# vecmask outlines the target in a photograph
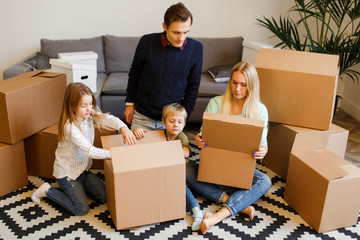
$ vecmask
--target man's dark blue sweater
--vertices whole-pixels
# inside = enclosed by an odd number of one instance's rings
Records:
[[[189,38],[186,39],[186,43],[183,49],[178,48],[168,45],[164,47],[161,41],[161,33],[155,33],[146,35],[141,38],[137,47],[130,71],[127,92],[126,102],[133,102],[137,111],[152,119],[161,120],[162,108],[166,105],[172,103],[181,103],[185,108],[189,116],[194,107],[198,93],[202,69],[203,47],[201,43]]]

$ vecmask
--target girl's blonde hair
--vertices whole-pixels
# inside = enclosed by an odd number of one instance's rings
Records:
[[[62,142],[65,138],[64,131],[64,127],[66,123],[72,123],[76,125],[80,130],[79,123],[79,119],[76,112],[78,108],[81,103],[82,97],[85,95],[90,95],[92,98],[92,104],[93,108],[89,116],[93,118],[95,124],[99,129],[100,131],[107,130],[112,130],[103,124],[103,120],[107,114],[103,114],[97,106],[96,99],[90,88],[85,85],[81,83],[70,83],[67,88],[65,94],[63,101],[62,109],[58,126],[58,140]]]
[[[247,82],[247,87],[248,93],[245,100],[244,104],[242,108],[243,117],[257,119],[258,117],[258,111],[260,100],[260,89],[259,78],[257,72],[255,68],[252,64],[245,62],[238,62],[232,69],[226,92],[224,98],[224,100],[221,106],[220,111],[221,114],[232,115],[232,111],[234,102],[231,86],[232,79],[234,72],[239,71],[244,74],[245,78]]]
[[[173,114],[177,113],[183,115],[185,123],[187,118],[187,113],[185,108],[180,104],[176,103],[172,103],[172,104],[167,105],[163,108],[162,113],[162,120],[163,118],[164,122],[169,115],[169,114]]]

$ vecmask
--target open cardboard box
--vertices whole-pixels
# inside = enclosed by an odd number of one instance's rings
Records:
[[[328,130],[332,121],[338,76],[338,68],[339,56],[290,50],[269,49],[261,48],[258,54],[255,65],[260,79],[260,93],[262,102],[266,105],[269,113],[269,121],[299,126],[324,130]]]
[[[17,76],[0,82],[0,141],[5,143],[12,144],[40,131],[58,122],[61,110],[63,99],[67,85],[66,82],[65,74],[46,72],[39,70]]]
[[[185,161],[180,141],[161,141],[146,143],[140,140],[137,144],[130,146],[118,146],[122,141],[121,136],[117,135],[117,140],[109,136],[101,137],[102,141],[103,147],[111,150],[112,160],[106,160],[104,164],[107,200],[107,205],[115,225],[116,229],[124,229],[177,219],[184,218],[186,213],[185,186]],[[151,135],[149,131],[147,135],[144,139],[151,140]]]
[[[99,129],[95,124],[94,126],[95,130],[94,145],[95,147],[99,148],[103,148],[102,145],[101,140],[101,136],[107,136],[116,135],[118,131],[117,130],[113,130],[101,131]],[[92,159],[92,169],[104,169],[104,160],[102,159]]]
[[[286,179],[289,164],[290,154],[293,150],[301,148],[325,148],[328,142],[330,133],[329,131],[306,128],[300,127],[277,123],[273,123],[269,122],[268,139],[268,143],[269,149],[263,160],[263,164],[284,179]]]
[[[358,215],[360,208],[360,169],[344,160],[327,149],[309,149],[305,148],[294,150],[291,154],[286,185],[284,199],[287,203],[297,211],[301,217],[319,233],[325,232],[357,224]]]
[[[0,165],[1,163],[0,172],[0,182],[1,180],[0,189],[0,197],[8,193],[18,189],[27,185],[28,183],[28,179],[23,141],[20,141],[11,145],[0,143]]]
[[[203,118],[202,137],[209,145],[201,150],[198,176],[198,180],[206,182],[247,189],[251,188],[256,161],[252,156],[253,151],[258,149],[259,147],[264,126],[264,121],[220,114],[204,112]]]

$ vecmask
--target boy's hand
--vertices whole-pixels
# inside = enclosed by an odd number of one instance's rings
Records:
[[[197,147],[201,149],[202,148],[203,148],[207,146],[207,144],[202,138],[201,133],[198,133],[195,137]]]
[[[132,145],[136,143],[136,138],[134,134],[129,130],[127,126],[125,126],[120,129],[122,133],[122,136],[124,144],[127,143],[129,144],[127,145]]]
[[[267,152],[267,150],[264,146],[260,146],[260,148],[252,153],[252,157],[260,162],[262,162],[262,160],[265,156]]]
[[[133,131],[135,136],[136,136],[137,139],[141,139],[141,138],[145,137],[145,134],[147,131],[141,128],[135,128]]]

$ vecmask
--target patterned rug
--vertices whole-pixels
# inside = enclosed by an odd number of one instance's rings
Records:
[[[184,219],[145,226],[134,230],[116,230],[114,226],[106,204],[98,204],[90,201],[90,212],[84,216],[75,216],[70,214],[61,207],[46,199],[42,200],[40,204],[34,204],[30,198],[33,191],[45,181],[51,182],[52,186],[57,186],[54,180],[29,176],[29,184],[25,187],[0,198],[0,238],[5,240],[14,239],[120,239],[228,239],[306,239],[360,239],[360,218],[358,218],[357,225],[321,234],[316,233],[283,199],[285,181],[264,166],[259,164],[258,169],[266,173],[272,179],[272,187],[264,196],[253,204],[256,210],[256,217],[251,221],[244,215],[240,214],[226,219],[222,222],[214,226],[204,235],[198,232],[191,232],[192,219],[189,215]],[[196,196],[203,211],[214,212],[220,208],[216,204],[205,199],[200,196]],[[199,158],[199,151],[193,143],[190,143],[194,153],[190,160],[194,161]],[[97,175],[104,179],[103,170],[96,170]]]

